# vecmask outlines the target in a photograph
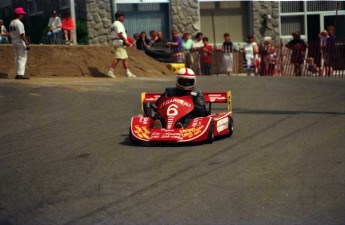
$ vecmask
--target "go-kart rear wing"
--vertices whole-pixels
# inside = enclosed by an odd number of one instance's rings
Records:
[[[211,110],[211,104],[214,103],[227,103],[227,108],[228,112],[232,112],[232,102],[231,91],[226,91],[228,92],[205,92],[203,93],[205,101],[205,103],[208,103],[209,105],[209,113]],[[155,103],[158,98],[162,96],[162,93],[150,93],[142,92],[141,94],[141,98],[142,112],[144,112],[143,106],[145,102]]]

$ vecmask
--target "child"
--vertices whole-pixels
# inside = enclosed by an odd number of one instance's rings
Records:
[[[225,33],[224,36],[224,41],[222,47],[221,45],[221,50],[223,53],[223,59],[225,64],[226,72],[227,70],[227,75],[230,76],[232,71],[232,65],[233,57],[232,53],[233,49],[233,43],[231,42],[230,35],[229,33]]]
[[[274,76],[275,74],[275,66],[277,62],[277,57],[276,50],[274,46],[271,46],[270,51],[269,57],[268,74],[270,76]]]
[[[322,54],[324,54],[326,47],[328,36],[329,38],[327,30],[322,30],[319,35],[320,41],[320,43]]]
[[[209,38],[205,37],[202,39],[204,46],[202,49],[202,54],[200,59],[201,69],[203,74],[206,75],[211,75],[212,65],[212,59],[211,57],[214,52],[214,48],[210,45],[208,43],[208,39]]]
[[[307,61],[308,65],[307,70],[312,73],[313,76],[316,76],[318,72],[318,69],[314,61],[314,58],[310,57],[306,59],[308,60]]]
[[[73,33],[75,26],[74,22],[69,12],[68,13],[67,11],[66,16],[62,21],[62,29],[64,33],[65,43],[67,45],[68,45],[73,42]]]

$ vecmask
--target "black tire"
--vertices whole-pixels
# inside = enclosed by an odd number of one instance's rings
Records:
[[[154,58],[155,60],[160,62],[167,63],[174,63],[175,62],[173,58]]]
[[[227,137],[231,137],[234,131],[234,122],[232,117],[229,117],[228,127],[229,129],[229,134],[228,132]]]
[[[132,134],[131,127],[129,130],[129,143],[133,145],[139,145],[140,143],[140,141],[134,139]]]
[[[172,54],[170,49],[168,48],[149,48],[145,50],[145,53],[151,57],[157,59],[170,59],[172,58]]]
[[[208,144],[212,144],[214,140],[214,129],[213,122],[210,124],[208,136],[205,142]]]

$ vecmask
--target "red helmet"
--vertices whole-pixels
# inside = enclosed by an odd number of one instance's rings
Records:
[[[185,90],[193,90],[196,82],[196,76],[194,72],[191,69],[187,68],[182,68],[177,72],[176,81],[176,85],[178,89]]]

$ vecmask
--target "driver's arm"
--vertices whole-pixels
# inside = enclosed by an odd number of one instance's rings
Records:
[[[193,99],[194,105],[195,107],[193,111],[193,116],[196,117],[206,116],[206,109],[204,97],[203,93],[201,91],[193,92],[192,90],[191,95]]]

